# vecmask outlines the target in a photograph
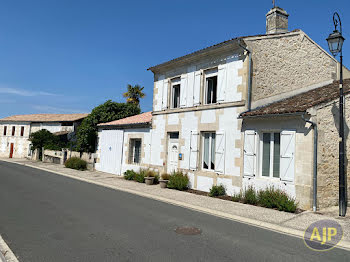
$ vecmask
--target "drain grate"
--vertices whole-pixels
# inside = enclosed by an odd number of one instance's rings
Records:
[[[196,235],[201,234],[202,231],[198,228],[194,227],[177,227],[175,230],[175,231],[177,234],[188,235]]]

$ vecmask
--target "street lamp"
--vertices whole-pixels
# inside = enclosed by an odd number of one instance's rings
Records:
[[[346,211],[347,205],[345,181],[345,151],[344,128],[344,104],[343,81],[343,67],[342,62],[343,58],[342,53],[342,49],[343,43],[345,39],[342,35],[342,29],[341,20],[339,15],[336,11],[333,16],[333,20],[335,29],[329,36],[327,40],[330,52],[336,57],[340,52],[340,70],[339,93],[339,110],[340,114],[339,123],[339,134],[340,138],[339,143],[339,216],[346,216]],[[338,24],[340,31],[337,30]]]

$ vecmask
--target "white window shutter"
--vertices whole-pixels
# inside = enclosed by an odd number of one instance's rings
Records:
[[[295,131],[282,131],[281,133],[280,146],[280,177],[282,181],[294,182],[295,158]]]
[[[227,69],[227,65],[225,64],[223,64],[218,66],[218,73],[217,90],[217,101],[219,102],[223,102],[225,99],[225,91],[227,83],[227,77],[226,73]]]
[[[200,70],[198,71],[196,71],[195,74],[194,88],[193,93],[193,105],[196,106],[200,105],[200,95],[202,83],[202,71]]]
[[[252,177],[256,175],[256,154],[257,150],[256,133],[254,130],[247,130],[246,132],[245,130],[244,143],[244,176],[248,176]]]
[[[156,97],[156,102],[154,106],[154,111],[158,111],[162,110],[163,106],[163,94],[162,96],[163,90],[163,86],[164,80],[162,79],[163,80],[158,80],[155,84],[158,91],[158,95]]]
[[[195,71],[190,71],[187,75],[187,87],[186,98],[188,108],[193,106],[193,95],[195,79]]]
[[[168,107],[168,93],[169,85],[169,81],[170,80],[166,79],[163,81],[163,85],[162,100],[162,110],[166,110]]]
[[[197,131],[193,131],[191,132],[190,145],[190,169],[193,170],[197,170],[197,166],[198,150],[198,146],[199,132]]]
[[[223,131],[218,131],[216,132],[215,143],[215,171],[218,173],[224,174],[225,172],[225,132]]]
[[[185,107],[186,105],[186,98],[187,82],[187,74],[183,74],[182,76],[181,74],[180,91],[180,107]]]

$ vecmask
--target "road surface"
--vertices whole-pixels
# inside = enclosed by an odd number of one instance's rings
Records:
[[[113,190],[32,168],[0,161],[0,233],[21,261],[45,262],[68,261],[233,261],[350,261],[350,252],[337,248],[327,252],[316,252],[307,248],[301,239],[195,211],[120,191]],[[183,235],[175,232],[176,227],[195,227],[201,229],[201,235]]]

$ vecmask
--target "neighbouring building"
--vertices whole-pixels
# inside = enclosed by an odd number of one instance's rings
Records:
[[[190,179],[190,187],[198,190],[209,191],[212,186],[221,184],[225,186],[228,194],[237,193],[250,184],[257,189],[273,186],[280,188],[296,199],[305,210],[312,206],[312,194],[314,135],[314,130],[304,119],[318,122],[319,127],[318,148],[318,157],[319,185],[318,189],[319,206],[323,207],[336,204],[337,194],[337,142],[336,115],[337,79],[339,79],[339,63],[301,30],[288,31],[288,13],[281,8],[275,6],[266,14],[266,34],[238,37],[149,68],[154,74],[154,87],[152,119],[142,128],[130,125],[124,127],[119,123],[108,123],[101,126],[99,149],[101,170],[106,170],[105,163],[116,160],[119,164],[108,171],[119,175],[128,168],[147,167],[170,173],[177,170],[187,173]],[[122,153],[112,154],[111,141],[118,143]],[[349,78],[350,72],[344,67],[344,78]],[[345,86],[350,85],[347,80]]]
[[[81,122],[88,114],[33,114],[29,115],[16,115],[0,119],[0,157],[13,158],[24,158],[31,155],[31,151],[29,138],[30,134],[40,130],[45,129],[56,135],[61,136],[62,139],[67,139],[74,134],[78,126]]]

